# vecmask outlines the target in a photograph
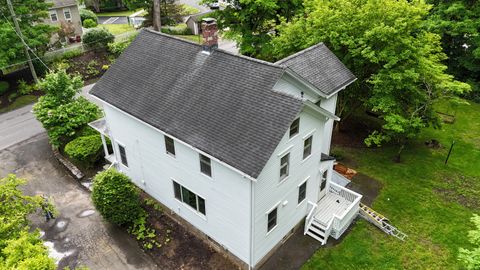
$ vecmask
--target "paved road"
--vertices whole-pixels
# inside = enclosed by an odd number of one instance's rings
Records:
[[[0,150],[4,149],[23,141],[28,139],[45,131],[39,122],[35,118],[31,111],[33,105],[28,105],[18,109],[4,114],[0,114]],[[94,84],[86,86],[82,89],[82,94],[92,101],[98,104],[98,101],[93,99],[88,95],[88,91],[92,88]]]
[[[40,229],[45,244],[49,249],[50,255],[58,261],[58,270],[68,266],[72,269],[82,265],[94,269],[102,269],[129,270],[138,269],[145,270],[158,268],[151,258],[140,249],[136,241],[123,230],[104,221],[96,211],[90,198],[90,194],[85,190],[70,176],[54,157],[46,134],[40,134],[28,140],[6,149],[0,151],[0,179],[10,173],[15,173],[19,177],[27,179],[27,184],[23,188],[24,192],[30,195],[45,194],[51,197],[60,214],[53,220],[46,222],[42,214],[38,213],[31,216],[32,226]]]

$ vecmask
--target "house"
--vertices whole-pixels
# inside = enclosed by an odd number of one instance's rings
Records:
[[[214,11],[207,11],[205,12],[204,12],[188,16],[185,22],[188,28],[191,30],[192,34],[196,35],[200,35],[201,31],[201,22],[202,18],[209,14],[213,12]]]
[[[338,93],[356,79],[325,45],[319,44],[302,51],[276,63],[271,63],[231,53],[217,49],[216,21],[210,19],[202,23],[204,44],[200,45],[150,30],[143,30],[92,89],[91,95],[101,102],[106,116],[90,124],[104,136],[108,136],[113,144],[113,153],[109,153],[105,143],[106,158],[131,178],[134,183],[224,249],[246,268],[257,269],[292,231],[304,225],[304,232],[325,244],[329,236],[339,238],[359,212],[360,195],[332,182],[334,158],[329,156],[331,135],[334,121],[340,119],[334,114]]]
[[[82,29],[82,25],[78,6],[76,0],[52,0],[48,1],[54,5],[48,9],[49,14],[49,18],[45,20],[45,23],[59,27],[59,29],[63,29],[69,42],[80,41],[83,32]],[[60,36],[56,33],[52,38],[50,43],[52,44],[59,40]]]

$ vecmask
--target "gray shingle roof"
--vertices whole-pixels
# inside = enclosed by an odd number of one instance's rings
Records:
[[[78,5],[77,4],[76,0],[52,0],[48,2],[54,3],[53,4],[53,6],[49,9],[58,8],[72,6]]]
[[[273,86],[282,75],[285,67],[216,50],[209,55],[203,53],[200,45],[148,30],[143,30],[92,89],[91,94],[159,129],[205,152],[254,178],[258,176],[293,120],[303,107],[302,101],[280,93],[272,91]]]
[[[288,66],[293,71],[308,81],[319,90],[326,95],[329,95],[348,85],[356,79],[354,75],[348,69],[322,42],[316,45],[299,52],[277,62],[276,64]]]

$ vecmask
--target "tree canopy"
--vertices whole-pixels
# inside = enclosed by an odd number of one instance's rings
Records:
[[[471,250],[463,248],[460,248],[459,253],[459,260],[464,263],[465,267],[469,270],[473,270],[480,269],[480,216],[475,214],[474,214],[471,220],[474,223],[475,229],[468,232],[468,236],[469,240],[473,247]]]
[[[469,85],[457,81],[446,72],[447,67],[441,62],[447,58],[442,51],[440,36],[427,30],[425,26],[430,7],[422,1],[392,0],[305,0],[305,14],[298,16],[291,22],[287,22],[282,25],[278,36],[273,40],[274,56],[279,59],[323,41],[358,78],[357,82],[345,90],[340,98],[341,111],[343,118],[360,106],[379,114],[384,123],[381,130],[373,132],[366,140],[367,145],[379,145],[387,141],[394,141],[402,145],[418,134],[421,128],[430,125],[439,126],[440,122],[433,108],[433,104],[441,99],[449,99],[470,90]]]
[[[42,22],[48,17],[48,8],[52,5],[44,0],[13,0],[12,3],[23,35],[27,44],[40,55],[45,51],[50,40],[51,34],[58,29]],[[16,33],[12,19],[7,5],[6,0],[0,0],[0,68],[22,62],[26,60],[23,45]]]

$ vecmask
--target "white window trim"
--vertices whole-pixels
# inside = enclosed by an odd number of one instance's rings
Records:
[[[122,159],[121,158],[121,152],[119,146],[122,146],[124,148],[125,152],[125,156],[127,160],[127,164],[128,162],[128,158],[126,153],[126,151],[127,153],[125,144],[122,143],[117,140],[115,140],[117,145],[118,153],[119,157],[118,155],[119,165],[120,163],[123,167],[128,168],[129,168],[129,166],[124,164],[123,163]]]
[[[281,174],[280,176],[279,174],[279,183],[283,183],[286,179],[288,179],[290,175],[291,159],[290,153],[292,152],[288,152],[281,156],[279,161],[280,161],[279,171],[277,172],[281,172],[282,168],[282,164],[281,162],[282,158],[288,155],[289,155],[288,161],[286,167],[287,165],[287,174],[283,179]]]
[[[306,137],[304,137],[302,145],[302,163],[309,159],[313,154],[313,135],[311,135],[305,138]],[[310,153],[307,157],[303,157],[303,154],[305,150],[305,143],[308,138],[312,138],[310,145]]]
[[[213,166],[212,159],[209,157],[200,153],[199,154],[199,168],[200,174],[210,179],[213,179]],[[203,172],[202,173],[201,167],[202,161],[201,156],[204,156],[209,159],[210,163],[209,162],[210,170],[210,175],[208,175]]]
[[[307,139],[309,136],[313,135],[316,131],[316,129],[314,129],[312,130],[303,136],[302,139],[303,140]]]
[[[279,201],[272,207],[267,211],[265,212],[266,218],[267,223],[266,224],[267,230],[268,230],[268,217],[269,213],[273,211],[275,209],[277,209],[276,225],[269,230],[270,231],[267,231],[266,236],[267,236],[277,228],[279,223],[278,221],[279,219],[279,206],[281,202]]]
[[[165,153],[169,156],[173,158],[176,158],[176,153],[175,140],[172,138],[168,136],[164,135],[164,141],[165,149]],[[173,141],[173,145],[175,153],[175,154],[169,152],[167,148],[167,144],[166,141],[168,137],[169,138]]]
[[[195,209],[183,201],[183,198],[182,187],[187,189],[189,190],[196,195],[196,200],[197,206],[198,208],[198,197],[200,197],[204,199],[205,201],[205,211],[206,213],[207,205],[206,200],[204,196],[202,196],[195,192],[190,188],[185,186],[175,179],[173,178],[171,178],[172,182],[173,192],[173,198],[182,205],[183,205],[183,208],[187,208],[188,209],[199,216],[205,220],[207,220],[206,214],[201,213],[201,212],[196,209]],[[180,185],[180,200],[175,197],[175,193],[173,182],[177,182],[176,183]]]
[[[58,14],[56,10],[49,10],[49,14],[50,20],[51,22],[55,22],[54,23],[59,21],[58,16]],[[56,21],[52,20],[52,16],[50,15],[55,14],[56,20],[54,20]]]
[[[306,184],[307,182],[307,186],[308,188],[308,181],[310,178],[310,176],[307,176],[301,183],[297,185],[297,197],[299,193],[300,186],[301,187],[305,182]],[[298,201],[298,197],[297,198],[297,206],[295,207],[300,207],[298,206],[305,204],[303,203],[307,201],[307,189],[305,193],[305,197],[299,204]]]
[[[71,22],[72,20],[72,14],[70,8],[63,8],[63,15],[65,19],[67,22]],[[67,10],[70,16],[70,18],[66,18],[65,13],[66,15],[66,12]]]
[[[298,117],[294,119],[289,127],[288,132],[289,139],[293,139],[294,138],[300,134],[300,117]],[[298,120],[298,129],[297,133],[293,134],[293,136],[290,135],[291,129],[292,124],[296,121]]]
[[[277,154],[278,157],[282,157],[286,154],[290,152],[290,151],[293,147],[295,145],[291,145],[289,146],[285,149]]]

